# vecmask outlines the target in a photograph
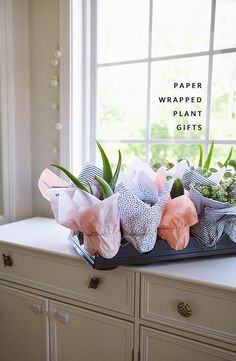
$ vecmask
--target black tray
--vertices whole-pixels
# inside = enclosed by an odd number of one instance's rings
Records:
[[[165,261],[176,261],[193,258],[214,256],[236,254],[236,243],[232,242],[230,238],[225,235],[217,244],[217,248],[203,248],[194,237],[190,237],[189,245],[181,251],[176,251],[169,246],[167,242],[161,239],[158,239],[153,250],[147,253],[141,254],[129,243],[121,246],[116,256],[110,259],[107,259],[97,255],[93,256],[88,255],[83,246],[80,237],[69,235],[68,239],[81,257],[94,269],[105,270],[113,269],[121,265],[146,265],[152,263],[157,263]]]

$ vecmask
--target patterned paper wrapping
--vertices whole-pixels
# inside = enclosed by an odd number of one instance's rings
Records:
[[[97,251],[103,258],[111,258],[115,256],[119,249],[121,240],[120,225],[120,219],[118,207],[118,193],[102,201],[86,192],[82,190],[73,188],[51,188],[49,191],[49,195],[54,215],[58,223],[72,230],[76,231],[80,230],[84,235],[84,246],[87,252],[92,255]]]
[[[121,220],[121,224],[124,238],[132,244],[139,252],[143,253],[151,251],[156,243],[157,231],[162,215],[164,206],[168,200],[171,186],[170,183],[166,183],[162,191],[154,205],[146,204],[122,184],[118,185],[119,199],[119,207]]]
[[[44,171],[39,180],[39,187],[44,197],[50,201],[55,218],[61,224],[74,231],[81,231],[84,235],[84,247],[90,255],[97,253],[105,258],[112,258],[119,250],[121,239],[120,223],[121,224],[124,238],[132,244],[141,254],[153,250],[157,237],[157,228],[159,236],[166,240],[173,249],[181,250],[189,243],[189,227],[191,226],[192,233],[197,237],[201,244],[207,247],[214,247],[223,234],[228,234],[231,239],[236,242],[236,207],[232,207],[227,203],[218,202],[204,197],[194,189],[190,189],[189,193],[173,199],[169,198],[174,178],[181,176],[185,188],[189,190],[189,186],[193,181],[198,181],[202,184],[213,184],[220,179],[223,173],[214,174],[214,179],[206,178],[186,168],[186,164],[182,162],[172,170],[172,180],[166,181],[166,172],[162,166],[156,173],[145,163],[136,157],[128,169],[121,175],[114,195],[102,201],[90,194],[79,189],[72,184],[68,184],[49,170]],[[86,185],[88,180],[92,185],[94,193],[99,196],[100,189],[98,184],[94,179],[95,175],[102,176],[102,170],[90,164],[86,164],[78,178]]]
[[[221,202],[213,200],[203,196],[196,189],[190,189],[190,196],[195,205],[198,215],[199,220],[197,224],[193,225],[191,229],[192,234],[196,237],[203,247],[216,247],[218,241],[219,241],[225,233],[230,237],[232,241],[236,242],[236,208],[226,202]],[[197,181],[206,185],[212,184],[211,185],[217,184],[210,179],[202,176],[191,170],[185,172],[183,179],[183,183],[186,188],[189,189],[189,185],[193,182]],[[214,179],[220,181],[218,175],[215,175]]]

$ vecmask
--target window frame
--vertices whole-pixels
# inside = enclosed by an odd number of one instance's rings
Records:
[[[157,57],[151,57],[152,31],[149,30],[148,51],[148,57],[144,59],[131,60],[97,64],[96,52],[97,46],[97,35],[96,31],[97,23],[97,0],[70,0],[66,3],[62,0],[60,0],[60,4],[61,14],[66,14],[63,8],[67,7],[69,16],[69,20],[70,26],[66,29],[64,24],[64,30],[59,32],[61,40],[65,38],[64,34],[69,31],[70,45],[68,62],[66,72],[62,65],[61,75],[70,74],[69,86],[71,99],[67,105],[67,111],[65,111],[66,105],[63,106],[63,99],[65,99],[65,89],[61,88],[61,115],[64,120],[64,124],[61,141],[61,161],[73,170],[78,172],[84,162],[90,162],[95,163],[96,159],[96,140],[105,143],[145,144],[146,161],[149,162],[150,144],[203,144],[205,155],[207,154],[209,146],[212,141],[210,138],[210,125],[213,65],[213,61],[214,55],[232,53],[236,53],[236,48],[227,48],[214,50],[214,37],[216,6],[216,0],[211,0],[211,17],[209,27],[210,36],[209,47],[207,51],[189,53]],[[206,109],[205,139],[151,139],[150,134],[150,100],[151,78],[151,63],[166,60],[197,57],[208,56],[207,102]],[[146,139],[104,139],[96,137],[97,116],[97,69],[101,67],[140,63],[144,62],[148,63],[148,79],[146,121]],[[153,0],[149,0],[149,29],[151,30],[153,11]],[[230,140],[214,139],[215,144],[236,144],[236,140]],[[79,41],[73,35],[75,30],[80,32]],[[75,64],[74,54],[77,54],[77,63]],[[78,104],[78,93],[79,95],[79,107]],[[72,80],[76,79],[77,84]],[[64,138],[70,141],[63,141]],[[70,115],[68,118],[68,108]],[[70,156],[68,157],[68,148]]]

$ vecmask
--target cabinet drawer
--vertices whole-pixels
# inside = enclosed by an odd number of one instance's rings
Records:
[[[203,334],[210,337],[235,344],[236,324],[236,297],[235,293],[222,290],[216,290],[210,287],[204,287],[183,282],[160,278],[148,275],[142,275],[141,280],[141,317],[146,320],[160,323],[166,325],[183,329],[195,333]]]
[[[232,352],[212,346],[197,342],[186,338],[155,330],[145,327],[141,327],[141,348],[140,361],[174,361],[178,360],[185,361],[200,361],[235,361],[236,354]]]
[[[62,296],[91,304],[133,316],[134,310],[134,273],[131,271],[114,270],[109,272],[93,270],[83,263],[79,259],[62,258],[41,253],[34,254],[33,252],[21,251],[6,248],[0,251],[0,278],[35,288],[45,290]],[[3,254],[10,256],[13,262],[12,266],[4,266]]]

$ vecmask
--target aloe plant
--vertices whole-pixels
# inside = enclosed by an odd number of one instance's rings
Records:
[[[110,186],[106,181],[106,180],[98,176],[95,176],[95,180],[98,182],[101,187],[102,193],[102,198],[105,199],[111,196],[112,196],[113,192],[112,188]]]
[[[99,142],[98,141],[96,142],[100,152],[102,160],[103,166],[103,179],[109,184],[111,183],[113,175],[112,174],[112,170],[110,164],[110,163],[106,154],[103,148]]]
[[[113,175],[110,163],[106,154],[103,148],[99,142],[97,142],[98,147],[102,158],[103,168],[103,178],[99,177],[100,176],[95,176],[95,180],[97,181],[101,188],[102,194],[102,198],[104,199],[109,197],[112,195],[115,188],[116,184],[121,168],[122,158],[120,150],[118,150],[118,161],[116,169]],[[53,164],[50,165],[59,169],[66,174],[69,178],[76,186],[84,191],[94,195],[94,193],[91,185],[87,179],[86,181],[88,185],[87,189],[78,178],[77,178],[70,172],[65,168],[59,165],[53,163]]]
[[[113,177],[111,181],[111,188],[114,190],[120,173],[122,161],[122,156],[120,150],[118,150],[118,161],[116,169]]]
[[[224,163],[223,164],[224,167],[228,167],[227,166],[232,157],[233,149],[233,147],[231,147],[228,155]]]
[[[211,162],[213,154],[214,146],[214,140],[213,140],[210,147],[206,160],[204,164],[203,169],[204,171],[208,171],[210,167]]]
[[[50,165],[59,169],[66,174],[73,183],[79,188],[86,192],[89,192],[87,188],[82,184],[78,178],[77,178],[70,172],[65,168],[59,165],[53,163],[53,164]]]
[[[110,163],[106,154],[103,148],[99,142],[97,140],[97,144],[101,155],[103,166],[103,179],[106,181],[113,191],[114,191],[121,168],[122,160],[122,156],[120,150],[118,150],[118,161],[116,169],[113,175]]]
[[[202,168],[203,162],[203,148],[201,144],[199,144],[199,158],[198,167]]]

